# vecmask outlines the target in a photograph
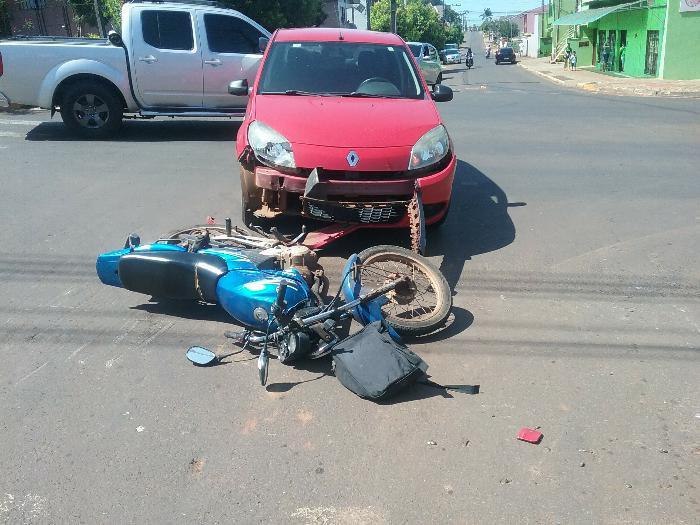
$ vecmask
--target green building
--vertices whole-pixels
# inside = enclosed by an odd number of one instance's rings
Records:
[[[579,27],[578,38],[569,39],[570,46],[577,51],[579,66],[593,65],[602,70],[621,72],[632,77],[656,77],[668,79],[700,79],[700,7],[694,0],[642,0],[631,2],[624,0],[582,0],[582,10],[554,20],[553,26]],[[583,42],[586,49],[577,50]]]

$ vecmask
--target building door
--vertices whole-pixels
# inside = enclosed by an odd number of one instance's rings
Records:
[[[659,41],[659,30],[648,30],[647,33],[646,56],[645,61],[645,74],[655,76],[657,75],[658,49]]]
[[[616,30],[608,30],[608,39],[607,43],[609,51],[609,58],[607,70],[611,71],[616,71],[614,66],[618,54],[618,50],[616,48]]]
[[[605,31],[603,30],[598,30],[598,41],[597,58],[597,62],[600,63],[602,62],[602,55],[603,49],[605,45]]]
[[[620,48],[625,47],[626,47],[627,41],[626,43],[627,30],[620,30]],[[622,57],[618,55],[617,63],[618,61],[618,67],[619,71],[623,71]]]

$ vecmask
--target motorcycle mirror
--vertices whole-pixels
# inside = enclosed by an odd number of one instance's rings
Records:
[[[197,366],[207,366],[217,361],[218,359],[215,353],[203,347],[199,346],[192,346],[187,350],[186,355],[187,359]]]

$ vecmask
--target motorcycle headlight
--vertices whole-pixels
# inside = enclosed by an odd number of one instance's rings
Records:
[[[253,121],[248,128],[248,142],[257,157],[263,161],[280,167],[295,168],[295,162],[291,144],[284,136],[269,126],[259,121]]]
[[[410,170],[422,168],[429,166],[438,162],[446,156],[449,150],[449,137],[446,130],[443,125],[439,125],[422,136],[413,147],[411,151],[408,169]]]

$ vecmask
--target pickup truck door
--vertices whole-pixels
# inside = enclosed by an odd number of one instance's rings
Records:
[[[132,64],[132,78],[135,90],[140,102],[148,107],[171,108],[202,108],[202,86],[203,78],[201,49],[197,44],[194,14],[186,10],[179,10],[175,8],[158,8],[158,3],[152,6],[134,7],[131,12],[131,39],[130,56]]]
[[[271,37],[264,29],[246,17],[206,11],[197,11],[199,35],[204,35],[201,40],[203,63],[203,104],[205,108],[246,108],[249,96],[233,96],[228,93],[228,84],[235,80],[247,79],[252,87],[262,56],[259,50],[259,37]]]

